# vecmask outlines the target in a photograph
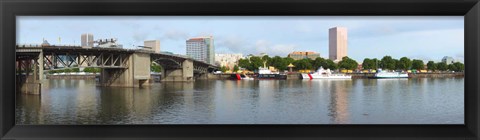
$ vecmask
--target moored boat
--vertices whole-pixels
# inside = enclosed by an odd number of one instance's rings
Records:
[[[281,74],[278,72],[273,72],[265,66],[265,62],[264,65],[264,67],[259,67],[259,70],[255,77],[255,78],[260,79],[278,79],[282,80],[287,79],[287,75],[283,74]]]
[[[231,74],[230,77],[230,79],[235,80],[252,80],[255,78],[251,77],[250,77],[245,74]]]
[[[375,75],[371,77],[368,78],[372,78],[377,79],[388,78],[409,78],[408,73],[394,72],[382,71],[380,68]]]
[[[342,74],[332,74],[331,70],[329,69],[326,70],[321,67],[314,73],[302,74],[302,78],[305,79],[351,79],[352,77],[353,76]]]

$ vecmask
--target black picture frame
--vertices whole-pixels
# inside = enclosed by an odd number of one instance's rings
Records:
[[[478,0],[154,0],[34,0],[0,0],[0,7],[0,97],[0,139],[121,139],[252,139],[333,139],[337,140],[350,139],[393,139],[470,140],[479,140],[479,96],[478,88],[480,28],[480,5]],[[275,16],[286,15],[439,15],[456,15],[465,17],[465,110],[465,125],[15,125],[15,62],[16,24],[15,16],[22,15],[234,15],[271,15]]]

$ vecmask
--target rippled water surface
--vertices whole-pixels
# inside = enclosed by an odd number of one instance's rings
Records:
[[[369,79],[335,80],[250,80],[243,81],[227,80],[213,80],[209,81],[153,83],[152,87],[142,88],[96,87],[95,80],[47,80],[43,82],[41,95],[17,95],[16,118],[17,124],[464,124],[464,78],[421,78],[419,79]]]

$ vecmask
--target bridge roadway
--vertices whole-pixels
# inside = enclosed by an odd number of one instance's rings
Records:
[[[219,68],[218,67],[207,63],[190,58],[185,56],[167,53],[158,53],[148,50],[133,49],[111,48],[101,48],[95,47],[91,48],[87,48],[76,46],[59,46],[33,47],[17,46],[16,51],[16,66],[17,72],[25,73],[27,74],[17,74],[18,89],[25,93],[30,92],[36,94],[40,86],[44,71],[69,68],[83,68],[90,67],[101,68],[100,82],[96,84],[103,86],[136,87],[141,87],[149,83],[150,77],[150,66],[153,62],[162,66],[162,81],[193,81],[200,78],[208,78],[209,73]]]

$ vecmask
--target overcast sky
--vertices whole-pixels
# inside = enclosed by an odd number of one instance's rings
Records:
[[[439,61],[444,56],[449,56],[463,62],[464,52],[464,16],[140,16],[39,16],[17,16],[17,44],[41,44],[44,37],[50,44],[71,44],[80,45],[80,38],[82,33],[92,33],[95,40],[107,38],[118,38],[118,42],[126,48],[132,48],[143,45],[143,41],[156,39],[160,40],[161,50],[185,55],[186,47],[185,42],[188,38],[213,35],[215,44],[215,53],[241,53],[245,55],[252,54],[266,53],[271,56],[279,55],[285,58],[290,51],[312,51],[319,52],[322,57],[328,58],[328,29],[337,26],[347,27],[348,33],[348,56],[360,62],[365,58],[379,58],[388,55],[398,59],[404,56],[418,59]]]

